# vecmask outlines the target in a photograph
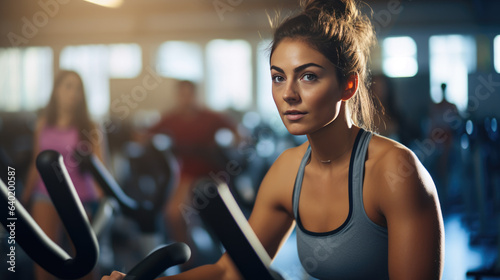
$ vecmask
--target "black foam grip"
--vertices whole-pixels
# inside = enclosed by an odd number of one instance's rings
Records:
[[[124,280],[151,280],[170,267],[184,263],[189,260],[191,253],[190,248],[184,243],[178,242],[160,248],[154,251],[128,272]]]
[[[243,277],[246,279],[275,280],[282,279],[280,275],[265,265],[263,260],[257,253],[255,246],[248,237],[248,235],[240,226],[236,220],[235,213],[237,211],[241,212],[240,208],[234,209],[230,209],[221,195],[220,190],[222,187],[227,189],[227,185],[217,187],[214,185],[206,184],[197,187],[196,194],[203,194],[203,197],[197,196],[198,202],[202,206],[200,213],[202,218],[215,232],[231,258]],[[244,218],[243,213],[240,216]]]
[[[154,233],[156,230],[156,218],[165,204],[167,192],[172,189],[176,182],[177,171],[174,156],[168,153],[156,150],[154,161],[158,166],[158,169],[162,171],[166,179],[164,185],[156,188],[151,201],[145,201],[137,200],[127,195],[122,189],[97,156],[93,154],[83,158],[87,168],[103,190],[106,195],[115,198],[120,206],[120,208],[123,213],[137,222],[142,232],[149,233]]]
[[[15,221],[7,215],[7,211],[0,211],[1,222],[9,229],[9,225],[15,222],[15,240],[33,260],[50,273],[59,278],[70,279],[80,278],[86,275],[93,269],[97,262],[99,251],[96,237],[92,230],[84,210],[65,167],[61,156],[57,151],[48,150],[40,153],[37,158],[36,165],[45,184],[55,207],[67,232],[75,247],[75,257],[71,257],[45,234],[21,204],[15,199]],[[6,205],[12,199],[8,192],[6,185],[2,182],[0,188],[0,205]]]
[[[115,198],[119,204],[122,210],[127,213],[131,213],[139,210],[139,206],[138,202],[133,199],[123,192],[123,191],[116,181],[102,163],[97,156],[92,154],[87,158],[84,159],[88,161],[87,163],[91,173],[95,179],[99,184],[107,196],[110,196]]]

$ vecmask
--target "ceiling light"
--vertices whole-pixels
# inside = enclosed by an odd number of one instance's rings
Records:
[[[85,0],[85,1],[102,6],[110,8],[116,8],[122,5],[123,4],[123,0]]]

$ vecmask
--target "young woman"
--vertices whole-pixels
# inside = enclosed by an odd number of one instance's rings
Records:
[[[439,202],[432,179],[414,154],[401,144],[372,133],[372,102],[367,90],[368,76],[367,64],[370,47],[374,40],[373,29],[368,18],[360,13],[355,0],[308,0],[303,5],[303,12],[283,22],[275,31],[270,60],[273,97],[282,120],[290,133],[307,135],[308,141],[301,146],[285,151],[271,167],[263,181],[249,222],[272,259],[296,224],[299,257],[305,270],[318,279],[380,279],[403,280],[440,279],[442,274],[444,241],[442,217]],[[224,255],[217,263],[197,268],[167,279],[242,279],[228,256]],[[123,274],[116,272],[102,279],[122,279]]]
[[[31,215],[38,224],[51,239],[60,244],[64,233],[61,222],[35,166],[35,159],[41,151],[49,149],[58,151],[62,156],[66,167],[78,194],[89,216],[96,209],[100,193],[90,174],[83,171],[81,165],[82,156],[92,152],[102,159],[100,146],[104,143],[93,142],[85,135],[93,135],[95,127],[91,121],[87,108],[82,80],[76,72],[70,71],[62,71],[55,80],[52,94],[48,104],[42,113],[37,123],[34,140],[33,159],[28,175],[26,186],[21,199],[24,205],[31,205]],[[35,266],[35,277],[37,279],[56,279],[40,267]]]

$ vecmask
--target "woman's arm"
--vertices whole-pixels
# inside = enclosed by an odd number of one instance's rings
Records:
[[[294,153],[287,149],[274,163],[264,178],[261,184],[252,213],[249,219],[249,223],[271,258],[273,260],[281,246],[288,238],[292,230],[295,223],[292,210],[292,201],[293,189],[295,177],[289,175],[297,171],[299,166],[300,160],[294,159]]]
[[[216,264],[208,265],[204,265],[190,270],[174,276],[170,276],[158,278],[157,280],[193,280],[191,279],[204,280],[216,279],[225,280],[237,280],[242,279],[237,271],[228,255],[224,254],[219,260]],[[100,280],[122,280],[126,275],[123,273],[117,271],[113,271],[109,276],[103,276]]]
[[[109,164],[108,157],[108,151],[107,140],[105,132],[101,131],[98,124],[93,123],[92,126],[93,131],[97,131],[97,133],[102,133],[100,137],[98,137],[96,141],[92,141],[92,146],[93,150],[92,152],[105,166]],[[93,179],[93,185],[99,198],[101,198],[105,197],[104,193],[100,186],[94,178]]]
[[[380,205],[381,210],[387,222],[389,241],[389,274],[391,280],[400,280],[441,279],[443,267],[444,249],[444,232],[443,223],[438,196],[432,179],[413,152],[403,148],[396,148],[389,152],[381,164],[377,182],[381,182]]]
[[[293,224],[293,218],[290,212],[286,209],[291,207],[293,184],[293,178],[290,178],[289,173],[285,163],[290,162],[289,153],[285,152],[273,165],[266,175],[259,189],[255,205],[249,220],[250,225],[269,254],[271,258],[274,258],[280,246],[286,239],[291,231]],[[164,277],[159,279],[165,280],[169,279],[174,280],[195,279],[200,280],[235,280],[242,279],[237,269],[228,255],[224,254],[217,263],[198,267],[186,272],[173,276]],[[118,272],[114,272],[109,276],[104,276],[101,280],[118,280],[123,279],[124,274]],[[286,203],[291,204],[286,207]]]
[[[45,122],[42,118],[37,121],[33,137],[32,159],[28,168],[27,176],[23,192],[21,198],[21,203],[26,206],[27,206],[30,200],[35,185],[38,180],[39,176],[37,171],[35,162],[38,155],[40,151],[39,144],[39,136],[42,129],[45,123]]]

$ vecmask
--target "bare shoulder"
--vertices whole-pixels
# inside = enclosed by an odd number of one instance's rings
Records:
[[[296,147],[290,148],[284,151],[275,161],[269,170],[267,174],[265,179],[272,179],[277,183],[281,183],[278,185],[286,184],[290,179],[294,180],[295,176],[293,176],[297,171],[299,167],[301,161],[306,151],[308,146],[308,141]]]
[[[41,132],[45,127],[47,124],[47,120],[45,116],[40,116],[36,121],[34,129],[34,137],[37,138],[38,138]],[[37,142],[36,140],[35,142]]]
[[[368,149],[368,158],[366,162],[365,185],[370,185],[375,204],[383,217],[385,225],[388,230],[389,264],[389,271],[392,279],[440,279],[443,266],[444,233],[443,222],[438,196],[433,182],[427,171],[420,162],[415,154],[408,148],[396,142],[380,136],[374,135]]]
[[[306,142],[296,147],[290,148],[281,153],[281,154],[275,161],[267,173],[266,177],[272,178],[275,183],[279,183],[279,185],[290,185],[290,181],[292,181],[292,186],[301,161],[310,143]]]
[[[35,129],[36,131],[40,131],[44,126],[45,128],[45,126],[47,122],[46,117],[42,116],[38,118],[35,125]]]
[[[393,140],[374,134],[368,150],[367,171],[367,175],[369,179],[377,183],[382,198],[381,203],[385,201],[392,204],[395,200],[399,201],[416,200],[417,203],[423,202],[428,199],[433,200],[437,200],[437,193],[433,181],[431,177],[416,155],[407,147]]]
[[[290,148],[286,150],[279,156],[275,162],[274,161],[273,167],[278,170],[284,169],[288,169],[296,166],[298,168],[303,157],[309,145],[309,144],[306,140],[306,142],[296,147]]]
[[[371,161],[372,159],[378,169],[384,169],[394,167],[404,158],[412,158],[418,160],[410,149],[398,142],[380,135],[375,134],[374,133],[369,146],[369,156]]]
[[[308,141],[298,146],[285,150],[275,161],[267,173],[262,182],[258,195],[266,200],[271,199],[280,206],[291,212],[291,205],[293,189],[296,175],[301,161],[308,147]]]

